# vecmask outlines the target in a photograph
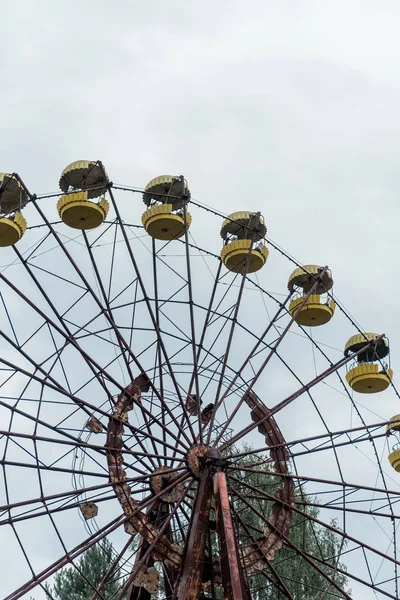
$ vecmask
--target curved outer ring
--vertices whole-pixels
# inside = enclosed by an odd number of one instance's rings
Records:
[[[134,403],[141,404],[141,389],[134,381],[118,397],[114,413],[110,417],[107,429],[106,449],[110,479],[117,497],[125,514],[130,517],[129,521],[133,529],[151,544],[158,535],[158,531],[149,520],[147,515],[139,509],[139,506],[132,496],[130,486],[126,484],[126,471],[122,468],[123,458],[120,451],[123,445],[122,436],[124,430],[123,423],[128,421],[128,412],[133,409]],[[180,546],[171,542],[166,535],[160,535],[154,547],[153,553],[153,559],[167,563],[170,568],[178,568],[181,560],[182,550]]]
[[[291,520],[295,487],[292,479],[284,476],[289,474],[288,465],[290,454],[286,447],[284,438],[275,419],[271,416],[258,427],[258,432],[265,434],[265,442],[270,448],[270,455],[273,460],[274,471],[281,475],[281,485],[275,493],[276,500],[272,505],[269,523],[264,530],[264,536],[242,550],[242,564],[249,574],[262,570],[264,562],[273,560],[276,551],[282,548],[284,541],[283,536],[288,537]],[[262,403],[254,393],[250,392],[246,398],[246,402],[252,410],[251,415],[254,422],[258,421],[266,416],[269,412],[268,408]]]
[[[273,559],[275,554],[283,545],[283,536],[288,536],[294,502],[294,484],[292,479],[284,476],[289,474],[287,463],[290,457],[282,434],[274,418],[271,416],[257,428],[265,437],[265,441],[269,447],[275,471],[283,476],[281,485],[275,494],[276,501],[273,503],[269,523],[264,531],[264,536],[254,543],[240,550],[242,565],[249,575],[263,569],[264,562]],[[126,471],[122,468],[123,458],[121,452],[122,445],[123,423],[128,421],[128,412],[133,409],[133,404],[141,402],[141,388],[133,382],[118,397],[114,413],[110,417],[107,429],[106,449],[110,479],[117,497],[134,530],[150,543],[158,536],[158,530],[150,523],[146,514],[139,510],[139,506],[132,496],[130,486],[126,484]],[[183,555],[183,550],[178,544],[174,544],[163,534],[156,543],[153,553],[153,560],[165,562],[171,568],[178,569]],[[262,404],[254,393],[250,392],[246,398],[246,402],[251,409],[252,420],[257,421],[266,416],[268,409]]]

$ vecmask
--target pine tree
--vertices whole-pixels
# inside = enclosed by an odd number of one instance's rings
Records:
[[[316,558],[313,562],[341,588],[350,594],[347,585],[347,576],[334,570],[336,566],[346,572],[346,567],[338,558],[345,546],[340,535],[316,523],[311,519],[319,517],[318,507],[308,505],[311,499],[305,494],[303,489],[297,488],[295,492],[295,507],[304,514],[292,511],[289,540],[298,548]],[[324,593],[324,600],[338,600],[340,593],[317,569],[298,554],[294,548],[284,543],[282,548],[276,553],[271,565],[296,600],[312,600]],[[271,469],[267,456],[248,454],[240,459],[240,464],[244,466],[260,462],[255,469],[259,472],[241,471],[242,485],[235,483],[236,489],[251,502],[258,512],[268,517],[271,511],[273,501],[260,495],[256,498],[248,498],[253,495],[258,496],[243,484],[245,483],[259,489],[267,495],[273,495],[280,484],[280,479],[266,473]],[[249,583],[253,600],[282,600],[285,596],[276,585],[272,585],[265,576],[256,574],[250,578]],[[237,497],[233,502],[234,507],[242,520],[257,539],[257,532],[265,529],[265,521]],[[276,583],[278,578],[267,568],[265,572]],[[249,452],[252,448],[243,448],[243,452]],[[337,527],[337,523],[332,521],[328,524]],[[242,544],[249,543],[249,540],[242,540]]]
[[[95,590],[109,570],[113,562],[115,556],[112,545],[108,540],[105,539],[90,548],[77,560],[76,564],[78,568],[72,567],[65,568],[58,572],[55,576],[53,588],[47,586],[47,591],[54,600],[90,600]],[[117,597],[117,593],[121,588],[123,582],[120,577],[120,571],[117,569],[112,575],[109,582],[105,585],[102,591],[101,600],[107,600]]]

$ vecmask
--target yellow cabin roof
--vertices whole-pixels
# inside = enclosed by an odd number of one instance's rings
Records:
[[[397,414],[389,419],[389,421],[386,427],[386,431],[388,432],[394,430],[400,430],[400,414]]]
[[[0,211],[5,214],[13,212],[27,202],[28,197],[26,191],[14,175],[5,173],[0,173]]]
[[[147,185],[143,194],[143,200],[146,205],[149,206],[152,200],[163,203],[167,202],[173,206],[173,211],[183,207],[184,205],[190,197],[190,191],[186,179],[184,182],[184,194],[182,194],[182,182],[179,176],[166,175],[162,175],[151,180]]]
[[[350,351],[356,352],[359,350],[367,343],[375,340],[380,334],[369,332],[361,332],[363,333],[358,333],[350,337],[345,346],[344,353],[346,356]],[[378,343],[379,345],[376,353],[379,358],[383,358],[389,354],[389,343],[386,337],[383,337]]]
[[[221,228],[220,235],[224,240],[228,234],[236,235],[242,227],[248,228],[252,228],[252,221],[256,216],[255,212],[244,211],[241,211],[230,214],[223,222]],[[257,237],[259,239],[265,236],[267,230],[264,219],[261,215],[258,227],[260,231]]]
[[[71,162],[62,172],[59,183],[60,188],[64,193],[68,192],[69,188],[84,190],[88,190],[88,198],[94,198],[104,194],[107,190],[108,177],[101,165],[94,161],[82,160]]]
[[[323,267],[318,265],[304,265],[304,266],[296,268],[291,274],[288,281],[288,289],[293,291],[294,287],[302,288],[306,287],[310,288],[314,282],[314,276],[317,276],[323,269]],[[314,293],[319,294],[323,293],[332,288],[333,284],[332,273],[328,268],[322,278],[321,282],[318,283]]]
[[[376,339],[380,334],[369,332],[362,332],[351,336],[345,346],[345,350],[349,349],[353,346],[367,343]],[[382,338],[382,342],[389,348],[388,342],[386,338]]]

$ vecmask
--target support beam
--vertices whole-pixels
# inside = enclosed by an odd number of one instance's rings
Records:
[[[384,334],[380,334],[373,342],[366,343],[358,352],[343,358],[331,366],[308,383],[269,410],[269,413],[264,416],[264,417],[243,429],[219,447],[220,452],[233,445],[254,429],[266,422],[269,418],[277,413],[314,386],[322,381],[330,375],[352,360],[361,353],[379,341],[384,337]],[[251,390],[251,384],[245,393],[242,397],[243,400]],[[229,420],[225,424],[225,428]]]
[[[219,543],[221,562],[222,583],[224,592],[224,599],[229,600],[245,600],[248,598],[239,557],[238,548],[236,542],[229,502],[225,472],[216,472],[213,478],[213,487],[215,502],[216,520]]]
[[[212,485],[212,481],[207,471],[204,471],[199,483],[192,518],[189,537],[187,541],[178,590],[175,595],[175,600],[198,600],[201,592],[202,575],[209,527],[209,520],[211,504]]]

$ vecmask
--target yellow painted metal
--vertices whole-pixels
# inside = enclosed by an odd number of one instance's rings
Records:
[[[392,467],[398,472],[400,472],[400,450],[395,450],[388,455],[388,458]]]
[[[159,204],[151,207],[142,214],[142,222],[148,234],[153,238],[165,241],[177,239],[181,237],[185,234],[185,222],[182,216],[172,212],[173,208],[172,204]],[[186,213],[187,230],[190,227],[192,219],[190,214]]]
[[[242,227],[249,227],[252,219],[256,216],[256,212],[241,211],[230,214],[223,222],[221,228],[220,235],[225,240],[228,234],[237,235]],[[267,231],[264,219],[261,215],[258,227],[259,229],[259,234],[257,235],[257,239],[264,237]],[[251,237],[251,232],[244,230],[246,237]]]
[[[366,332],[356,334],[349,338],[349,339],[345,346],[345,353],[349,350],[356,351],[360,349],[364,345],[369,342],[374,340],[380,335],[376,333]],[[386,355],[389,350],[389,346],[388,342],[386,338],[382,338],[380,343],[385,345],[387,349]]]
[[[390,419],[386,427],[386,431],[388,432],[393,431],[400,431],[400,416],[399,414],[390,418]]]
[[[5,217],[0,219],[0,247],[5,247],[13,245],[20,240],[26,231],[27,223],[25,219],[21,213],[17,212],[14,216],[9,218]]]
[[[365,363],[350,369],[346,375],[346,379],[351,388],[355,391],[361,393],[375,393],[383,391],[389,386],[393,377],[393,370],[389,369],[386,371],[379,371],[379,365],[375,363]]]
[[[87,230],[97,227],[104,221],[108,213],[109,208],[109,204],[104,198],[100,199],[98,203],[87,200],[88,195],[88,191],[81,191],[61,196],[57,204],[58,214],[65,224],[74,229]]]
[[[79,190],[87,190],[88,195],[87,198],[96,198],[106,193],[107,189],[107,182],[108,178],[102,167],[94,161],[80,160],[69,164],[63,171],[59,183],[60,189],[66,193],[71,188]]]
[[[315,281],[313,276],[318,275],[323,269],[323,267],[316,265],[304,265],[304,266],[296,268],[291,274],[288,281],[288,286],[289,290],[293,290],[296,287],[310,290]],[[321,282],[318,282],[315,291],[316,294],[320,294],[325,292],[332,288],[333,282],[331,270],[327,269],[322,278]]]
[[[336,306],[336,303],[332,300],[327,304],[322,302],[321,304],[320,295],[314,294],[309,297],[304,305],[296,316],[295,319],[297,323],[303,326],[320,326],[325,324],[330,321],[334,314]],[[291,301],[289,307],[289,311],[292,316],[294,315],[296,311],[304,300],[305,296],[300,296]]]
[[[147,185],[143,194],[143,200],[146,205],[150,206],[152,201],[171,204],[174,211],[182,208],[190,197],[190,192],[186,180],[185,183],[184,196],[182,193],[182,182],[180,178],[176,176],[166,175],[162,175],[151,180]]]
[[[4,214],[10,213],[21,207],[27,200],[27,194],[16,177],[10,174],[4,173],[0,173],[0,212]]]
[[[236,240],[225,245],[221,251],[220,255],[223,262],[227,269],[236,273],[243,273],[244,271],[245,262],[249,254],[249,250],[251,245],[251,240]],[[269,254],[267,247],[263,246],[260,250],[253,248],[251,251],[250,259],[247,273],[252,273],[258,271],[264,266]]]

